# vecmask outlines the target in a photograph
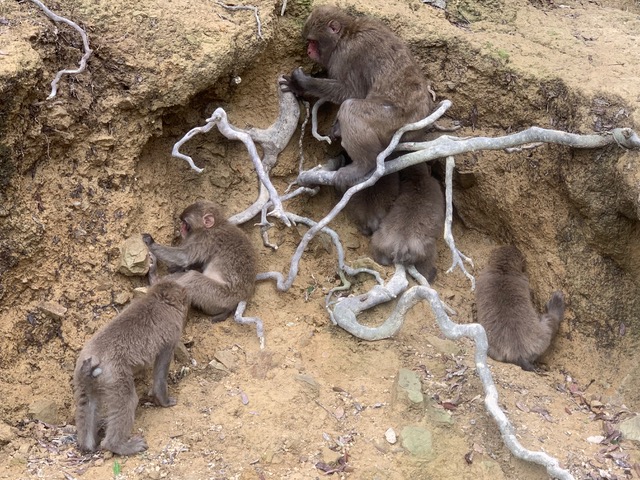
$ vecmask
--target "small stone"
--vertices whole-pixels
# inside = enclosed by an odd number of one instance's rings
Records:
[[[119,305],[123,305],[130,301],[132,297],[132,294],[128,292],[118,292],[114,297],[114,303],[118,304]]]
[[[397,437],[395,432],[393,428],[389,428],[385,433],[385,438],[387,442],[393,445],[397,442]]]
[[[215,360],[210,361],[208,365],[213,368],[217,370],[224,371],[222,372],[230,373],[228,369],[221,363],[214,359]]]
[[[334,451],[325,446],[324,448],[323,446],[321,453],[323,461],[328,464],[334,464],[338,462],[342,457],[343,455],[339,452]]]
[[[422,387],[420,379],[416,373],[408,369],[400,369],[397,375],[392,399],[394,406],[406,405],[405,407],[413,408],[423,406],[424,402],[424,397],[421,389]]]
[[[9,425],[4,423],[0,422],[0,447],[6,445],[16,438],[16,435]]]
[[[118,271],[123,274],[129,276],[146,275],[149,269],[148,260],[148,251],[147,247],[142,240],[142,236],[136,235],[125,240],[125,241],[120,248],[120,262],[118,267]]]
[[[223,364],[229,371],[233,371],[237,369],[237,364],[236,359],[234,353],[230,350],[219,351],[214,353],[214,358],[219,362]]]
[[[306,387],[309,392],[315,397],[319,396],[320,387],[317,381],[312,377],[308,375],[302,374],[298,374],[293,377],[296,381]]]
[[[139,298],[145,296],[148,292],[149,288],[147,287],[138,287],[133,290],[133,298]]]
[[[640,415],[623,421],[619,424],[619,428],[622,434],[625,439],[640,442]]]
[[[48,424],[57,425],[61,423],[59,420],[57,404],[53,401],[47,400],[37,400],[30,405],[29,410],[29,414],[31,418],[35,419]]]
[[[48,302],[44,301],[38,305],[38,309],[46,315],[54,319],[58,320],[62,319],[66,312],[67,312],[67,308],[55,302]]]
[[[435,350],[446,355],[459,355],[461,350],[461,346],[455,342],[451,340],[446,339],[442,339],[434,335],[426,335],[425,340],[426,338],[427,342],[433,346]]]
[[[432,443],[432,437],[431,432],[420,426],[407,426],[401,431],[402,446],[413,455],[419,457],[424,458],[432,456],[433,452]]]

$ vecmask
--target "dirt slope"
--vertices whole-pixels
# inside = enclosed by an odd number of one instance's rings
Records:
[[[206,171],[199,175],[170,155],[173,144],[221,105],[238,128],[269,126],[277,115],[276,77],[298,65],[308,67],[299,33],[310,7],[307,1],[289,2],[285,17],[279,17],[280,4],[258,0],[263,37],[259,40],[252,12],[231,12],[210,1],[66,0],[48,6],[86,27],[94,53],[86,73],[62,79],[57,98],[45,102],[56,71],[78,64],[82,45],[74,30],[52,24],[33,4],[0,1],[0,395],[0,478],[112,478],[118,465],[121,478],[244,479],[323,477],[315,463],[348,459],[343,478],[382,479],[424,478],[547,479],[544,469],[513,459],[483,407],[481,385],[474,373],[473,343],[444,341],[426,304],[414,307],[396,338],[375,343],[361,342],[331,324],[324,309],[324,294],[337,283],[335,250],[325,237],[315,239],[305,254],[297,280],[287,293],[279,293],[271,283],[261,283],[247,313],[264,320],[268,347],[261,352],[253,328],[192,315],[183,336],[190,355],[173,363],[171,388],[179,404],[168,410],[141,405],[135,423],[151,447],[146,453],[127,459],[100,453],[83,457],[74,447],[71,377],[77,352],[92,333],[122,309],[145,279],[118,274],[119,247],[126,238],[148,231],[165,243],[176,235],[175,216],[198,196],[214,199],[231,215],[252,204],[258,184],[244,147],[213,132],[193,138],[183,149]],[[638,366],[640,251],[638,240],[640,177],[638,153],[614,148],[590,152],[544,147],[519,153],[479,152],[458,158],[454,199],[457,215],[453,229],[458,246],[481,270],[493,246],[513,242],[525,252],[536,304],[542,306],[553,290],[563,289],[569,303],[567,317],[546,360],[547,372],[538,376],[506,364],[491,363],[503,406],[525,447],[550,453],[579,478],[640,478],[640,450],[630,441],[595,444],[586,439],[607,434],[640,406],[640,370]],[[453,100],[450,118],[465,122],[459,135],[499,135],[536,125],[585,133],[638,124],[640,12],[637,2],[455,1],[443,12],[416,1],[355,1],[340,5],[384,19],[410,44],[439,97]],[[288,272],[289,258],[306,229],[275,224],[269,235],[280,247],[275,252],[261,246],[260,232],[250,222],[243,227],[259,250],[259,270]],[[445,274],[451,256],[442,241],[435,287],[464,323],[473,320],[473,294],[461,273]],[[411,409],[397,395],[395,383],[402,368],[414,371],[421,380],[425,405]],[[275,186],[282,192],[297,174],[299,149],[297,133],[273,170]],[[341,235],[349,262],[367,255],[368,242],[341,216],[332,225]],[[399,446],[409,425],[430,431],[434,451],[420,457]],[[318,196],[291,202],[290,210],[319,220],[336,200],[325,190]],[[307,134],[303,143],[307,165],[322,162],[327,152]],[[60,316],[44,313],[39,305],[46,300],[66,309]],[[358,293],[372,285],[368,278],[357,278],[352,289]],[[391,426],[402,439],[393,446],[383,436]],[[372,322],[382,321],[388,307],[369,314]],[[226,365],[225,371],[209,365],[214,358]]]

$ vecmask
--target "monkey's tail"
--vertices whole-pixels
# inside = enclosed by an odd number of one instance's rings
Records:
[[[79,371],[78,377],[83,377],[90,380],[102,374],[103,370],[100,366],[100,359],[97,357],[89,357],[83,361]]]
[[[565,307],[564,298],[562,292],[557,291],[552,294],[551,298],[546,305],[547,313],[543,316],[543,320],[547,321],[552,329],[554,335],[558,329],[559,325],[562,320],[564,315]]]

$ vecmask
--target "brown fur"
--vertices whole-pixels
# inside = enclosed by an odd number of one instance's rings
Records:
[[[155,284],[144,297],[135,300],[115,318],[96,333],[82,349],[77,360],[74,375],[74,390],[76,405],[77,442],[80,449],[93,452],[98,446],[98,434],[101,408],[105,415],[105,436],[99,447],[121,455],[129,455],[145,450],[147,446],[145,440],[139,436],[130,437],[138,401],[134,383],[134,372],[153,364],[153,384],[150,394],[157,405],[167,407],[175,405],[176,400],[168,396],[167,375],[175,347],[179,341],[187,314],[189,302],[186,290],[174,282],[162,282]]]
[[[423,76],[407,45],[382,23],[370,17],[353,17],[337,7],[322,6],[314,8],[301,33],[308,43],[307,51],[311,59],[327,69],[328,78],[312,78],[298,68],[282,82],[283,88],[299,96],[321,98],[340,105],[333,135],[342,137],[342,146],[354,162],[338,170],[334,185],[341,191],[362,180],[375,166],[377,156],[388,144],[395,131],[406,124],[426,117],[433,109],[428,82]]]
[[[437,239],[442,236],[444,227],[445,205],[442,189],[438,181],[431,176],[429,166],[423,163],[409,167],[400,172],[400,193],[387,215],[383,218],[379,229],[373,233],[371,240],[372,257],[379,263],[385,265],[395,264],[414,265],[430,282],[434,280],[436,275]]]
[[[166,277],[177,282],[186,288],[189,293],[192,305],[218,320],[222,320],[235,310],[239,302],[248,300],[254,293],[257,272],[254,248],[242,230],[228,222],[214,203],[209,201],[199,201],[186,208],[180,216],[182,241],[178,247],[164,246],[154,242],[150,235],[143,233],[143,239],[157,259],[165,263],[171,271],[179,271]],[[155,283],[155,268],[150,271],[150,281]]]
[[[476,299],[478,320],[485,328],[489,344],[489,356],[498,361],[513,363],[527,370],[534,370],[533,362],[546,351],[557,331],[564,314],[564,300],[561,291],[554,292],[546,307],[547,312],[539,317],[532,304],[529,282],[525,272],[525,258],[515,246],[505,246],[495,249],[492,253],[487,266],[478,277],[476,287]]]

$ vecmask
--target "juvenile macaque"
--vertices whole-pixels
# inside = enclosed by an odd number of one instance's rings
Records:
[[[187,289],[192,305],[213,317],[214,321],[222,320],[235,310],[239,302],[248,300],[254,294],[256,274],[256,264],[254,248],[242,230],[228,222],[214,203],[209,201],[198,201],[185,209],[180,216],[181,223],[180,230],[182,240],[179,246],[174,247],[161,245],[155,242],[150,234],[143,234],[143,240],[158,260],[166,264],[170,272],[175,272],[165,278],[175,281]],[[149,271],[152,285],[156,280],[155,267]]]
[[[180,339],[190,303],[186,290],[175,282],[163,281],[153,286],[145,296],[135,300],[109,323],[99,330],[82,349],[77,360],[74,375],[74,390],[76,405],[77,444],[81,450],[93,451],[100,447],[120,455],[131,455],[147,449],[146,441],[140,436],[131,436],[138,399],[134,382],[134,372],[153,364],[153,383],[150,395],[158,406],[169,407],[175,405],[177,400],[168,396],[167,381],[168,368],[175,348]],[[105,436],[99,444],[98,432],[102,416],[105,424]]]
[[[436,240],[443,234],[445,210],[444,196],[439,182],[431,176],[429,165],[422,163],[406,168],[400,172],[400,192],[388,214],[383,218],[379,229],[373,233],[371,240],[371,249],[374,260],[383,265],[399,264],[408,265],[415,265],[419,272],[431,283],[435,278],[437,253]]]
[[[282,88],[299,96],[321,98],[340,106],[331,136],[341,137],[341,144],[353,162],[337,170],[334,186],[342,191],[359,182],[375,167],[376,157],[388,144],[395,131],[406,124],[426,117],[434,108],[428,84],[406,44],[382,23],[370,17],[353,17],[337,7],[321,6],[314,9],[305,23],[302,33],[307,42],[307,55],[327,70],[328,78],[316,78],[306,75],[299,67],[282,81]]]
[[[546,305],[547,312],[539,317],[532,304],[529,282],[525,272],[525,258],[515,246],[502,246],[492,252],[487,266],[478,277],[476,287],[476,298],[478,321],[486,330],[489,346],[488,356],[498,361],[512,363],[528,371],[534,371],[533,362],[546,351],[557,331],[564,314],[564,300],[561,291],[554,292]]]

